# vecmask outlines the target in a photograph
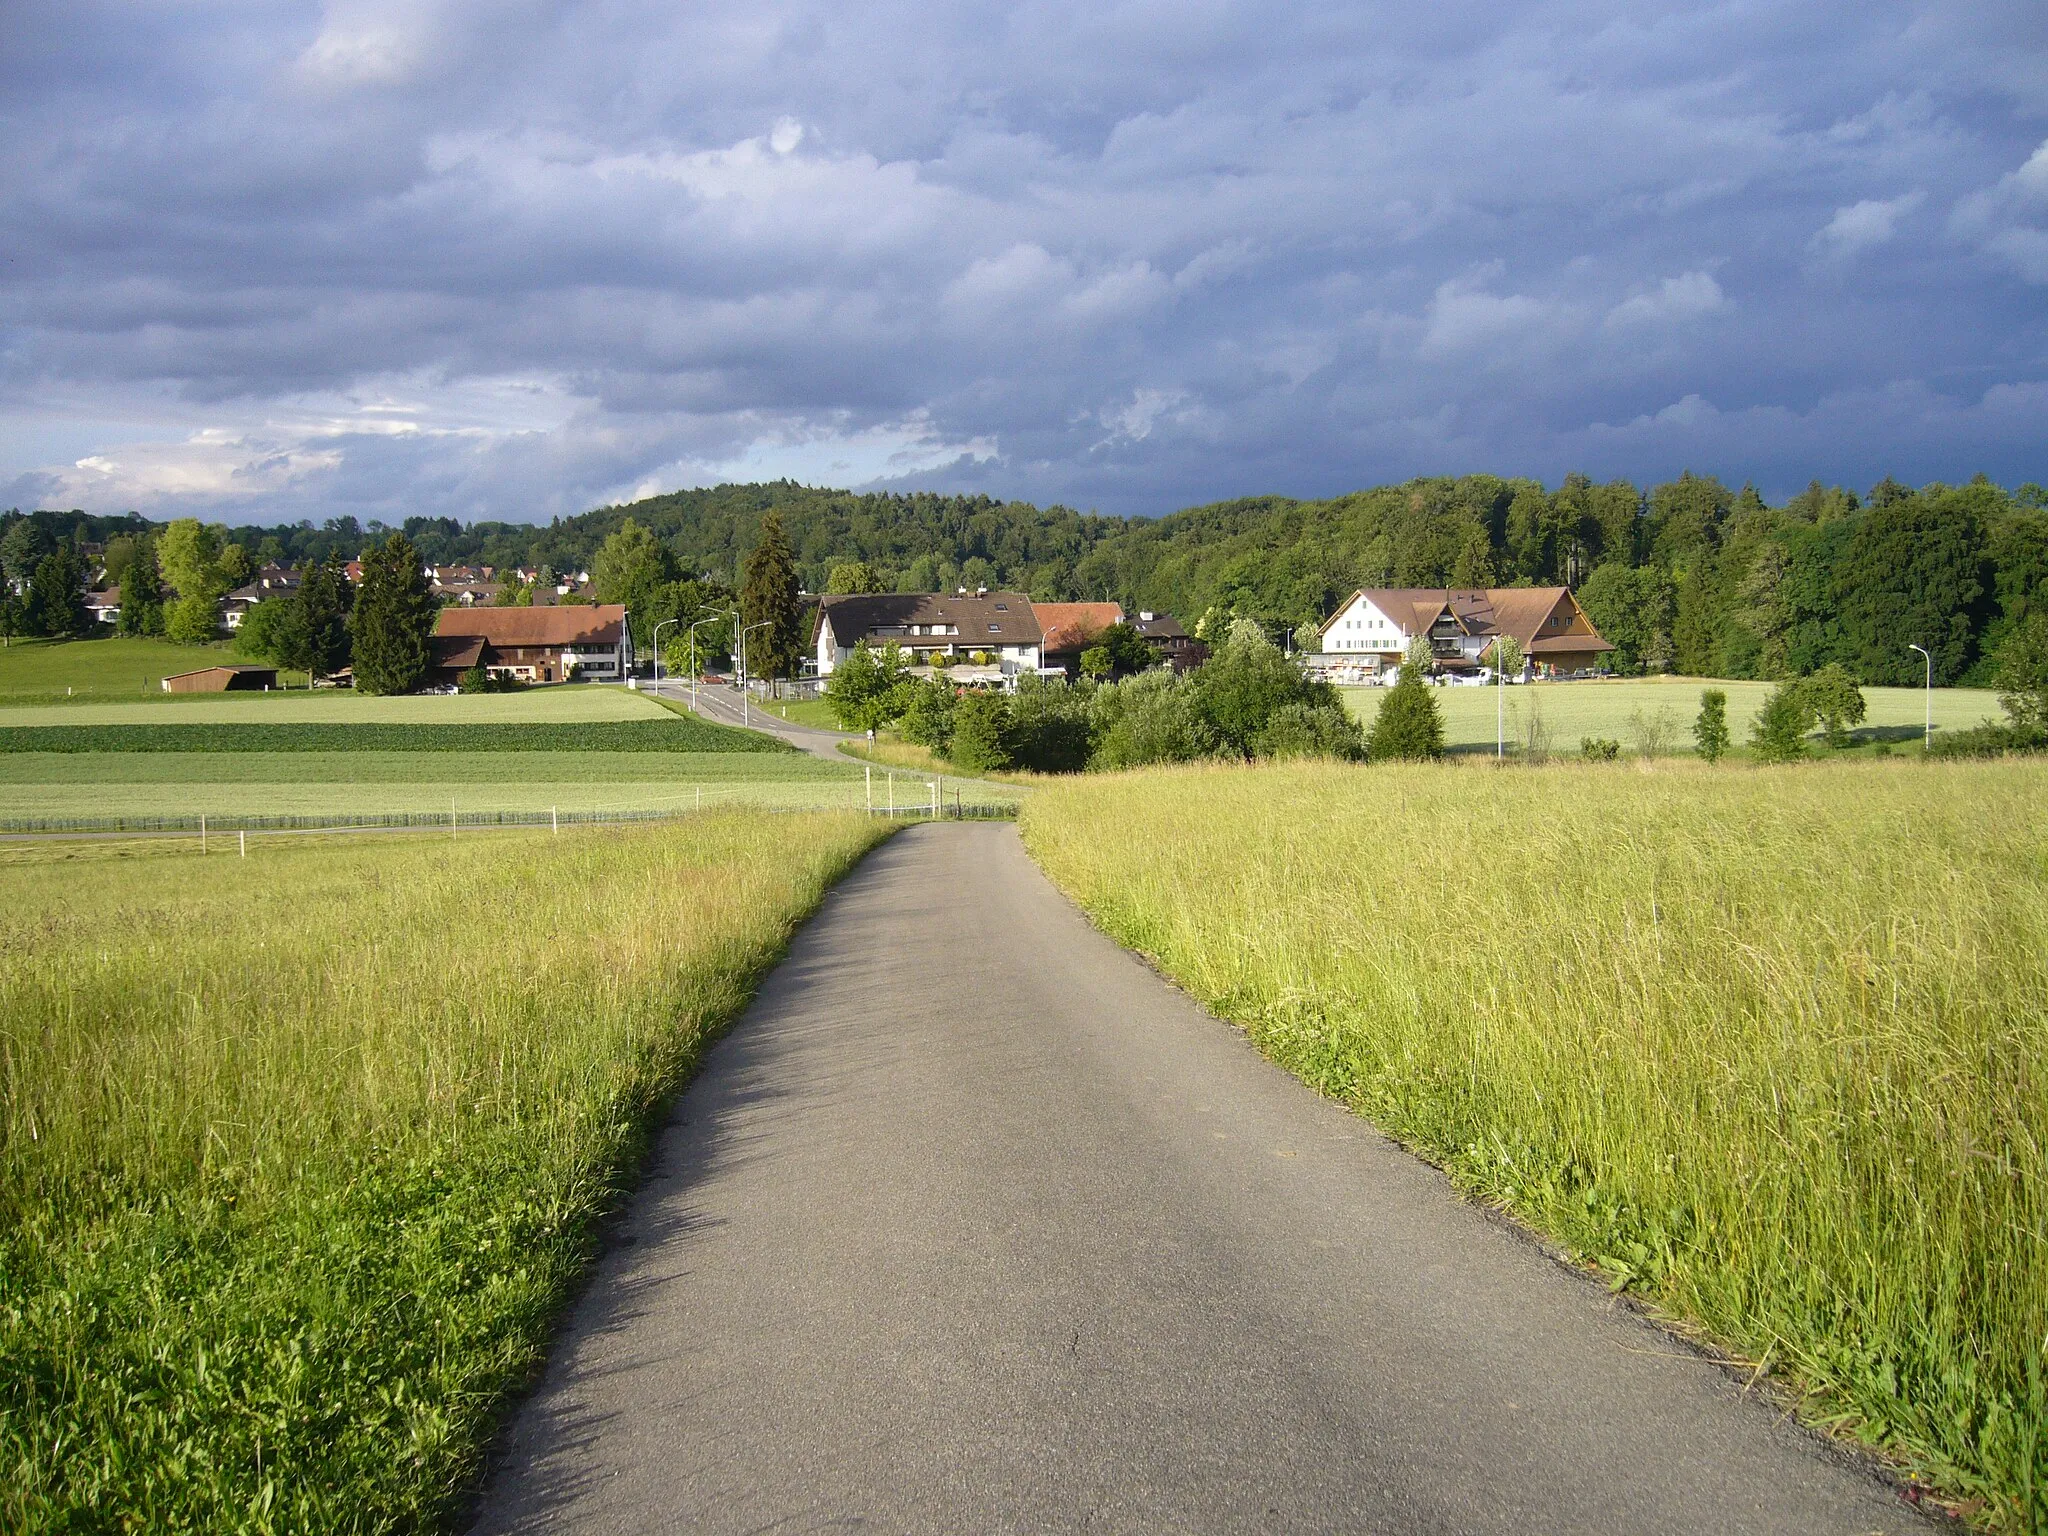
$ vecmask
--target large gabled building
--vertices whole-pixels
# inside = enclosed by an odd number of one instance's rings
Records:
[[[1041,675],[1043,634],[1032,603],[1021,593],[987,590],[950,595],[934,593],[829,595],[819,598],[812,642],[818,676],[828,678],[862,642],[878,650],[892,644],[902,649],[915,667],[929,667],[934,657],[943,657],[955,681],[1013,686],[1017,677]]]
[[[440,611],[433,643],[433,667],[437,682],[454,683],[462,673],[480,665],[489,673],[528,682],[546,683],[572,680],[623,682],[630,673],[634,656],[626,606],[617,604],[590,606],[565,604],[545,607],[445,607]]]
[[[1414,639],[1427,636],[1436,665],[1443,671],[1473,673],[1490,664],[1495,637],[1506,633],[1519,643],[1529,670],[1536,675],[1557,676],[1595,671],[1613,646],[1602,638],[1568,587],[1475,589],[1361,589],[1338,608],[1319,630],[1319,651],[1308,659],[1314,670],[1338,680],[1371,680],[1398,669]]]

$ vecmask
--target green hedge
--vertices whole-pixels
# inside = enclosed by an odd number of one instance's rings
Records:
[[[341,752],[578,751],[690,753],[709,752],[788,752],[796,749],[767,735],[681,717],[664,719],[562,723],[402,724],[398,723],[174,724],[87,726],[0,726],[0,752],[101,753]]]

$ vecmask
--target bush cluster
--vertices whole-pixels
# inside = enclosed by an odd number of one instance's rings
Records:
[[[856,652],[827,688],[843,723],[896,723],[904,739],[939,751],[964,771],[975,773],[1013,769],[1059,774],[1208,759],[1362,758],[1366,751],[1364,737],[1333,687],[1309,679],[1256,629],[1248,624],[1217,649],[1204,669],[1179,677],[1154,667],[1117,682],[1023,680],[1013,695],[957,687],[939,677],[910,681],[890,652]],[[1441,726],[1435,726],[1435,752],[1441,751]]]

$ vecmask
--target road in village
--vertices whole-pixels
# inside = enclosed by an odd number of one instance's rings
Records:
[[[1826,1446],[1497,1220],[1455,1198],[1443,1179],[1295,1081],[1089,926],[1039,874],[1009,825],[938,824],[904,831],[837,888],[676,1107],[645,1183],[506,1443],[479,1510],[479,1531],[727,1532],[1294,1531],[1421,1533],[1925,1532],[1931,1529],[1853,1458]]]

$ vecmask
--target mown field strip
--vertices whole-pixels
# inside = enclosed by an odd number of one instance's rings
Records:
[[[1690,729],[1704,688],[1719,688],[1728,694],[1728,716],[1738,748],[1746,742],[1748,725],[1774,684],[1675,677],[1519,685],[1506,688],[1500,700],[1492,688],[1457,686],[1433,691],[1445,721],[1447,745],[1454,749],[1492,748],[1496,742],[1497,711],[1505,702],[1509,745],[1517,742],[1532,701],[1550,734],[1552,751],[1576,753],[1584,736],[1619,740],[1627,751],[1636,751],[1634,714],[1669,717],[1669,752],[1691,751]],[[1901,747],[1913,745],[1924,722],[1928,699],[1919,689],[1871,687],[1863,690],[1868,710],[1865,728],[1901,733]],[[1939,688],[1931,694],[1936,731],[1966,729],[1989,719],[2004,719],[1995,691]],[[1387,690],[1367,688],[1345,690],[1346,705],[1369,727]]]
[[[1289,1068],[1441,1163],[1465,1186],[1553,1233],[1611,1275],[1759,1362],[1788,1370],[1814,1412],[1903,1457],[1947,1487],[1982,1498],[2010,1530],[2048,1530],[2048,781],[2037,763],[1899,764],[1865,760],[1757,770],[1697,766],[1187,768],[1044,785],[1022,807],[1027,846],[1108,932],[1147,954]]]
[[[823,890],[888,829],[861,815],[770,818],[729,812],[660,827],[484,835],[461,843],[403,837],[270,843],[259,866],[186,856],[75,858],[70,848],[11,849],[0,865],[0,1529],[400,1530],[440,1527],[456,1512],[504,1401],[540,1359],[553,1318],[589,1255],[596,1219],[629,1182],[652,1120]]]
[[[529,688],[502,694],[413,695],[377,698],[343,689],[190,695],[154,694],[127,701],[28,704],[0,707],[0,725],[142,725],[171,721],[189,724],[296,724],[572,723],[660,719],[669,713],[649,697],[621,687],[588,683]],[[216,651],[195,664],[204,666],[235,662],[239,658]]]
[[[861,765],[784,752],[634,752],[572,751],[456,752],[400,752],[36,753],[0,753],[0,797],[8,786],[91,785],[122,786],[243,783],[361,785],[392,783],[692,783],[832,781],[861,779]]]

